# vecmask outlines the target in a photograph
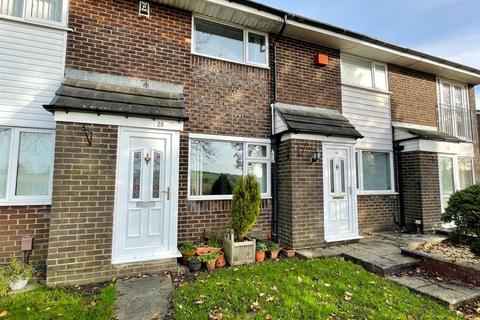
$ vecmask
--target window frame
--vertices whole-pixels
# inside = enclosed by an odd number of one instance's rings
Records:
[[[437,119],[439,126],[439,131],[441,126],[445,127],[447,124],[443,124],[442,113],[440,110],[444,105],[449,108],[453,108],[452,113],[451,120],[452,132],[447,132],[452,135],[461,139],[464,139],[468,142],[474,141],[476,133],[475,134],[476,129],[473,125],[472,119],[470,118],[470,123],[464,124],[466,132],[468,129],[467,135],[471,135],[469,137],[465,136],[461,136],[459,133],[459,129],[457,126],[457,109],[462,110],[470,115],[470,103],[468,93],[468,88],[467,84],[457,81],[445,78],[437,77],[437,83],[436,87],[437,93],[437,102],[438,106],[437,115]],[[458,109],[454,102],[454,87],[460,87],[462,92],[462,107]],[[443,89],[444,85],[450,85],[450,101],[447,103],[444,102],[443,93]],[[442,131],[446,132],[446,130]]]
[[[397,194],[395,187],[395,177],[393,156],[393,152],[389,150],[381,150],[359,149],[355,149],[355,162],[356,174],[356,180],[355,180],[357,192],[358,195],[374,195],[393,194]],[[390,171],[390,179],[391,189],[383,190],[365,190],[363,182],[363,162],[362,153],[365,152],[385,153],[389,155]]]
[[[440,194],[441,198],[440,200],[442,213],[445,209],[443,202],[443,188],[441,180],[441,158],[447,158],[452,159],[453,180],[454,190],[453,192],[456,192],[462,190],[460,186],[460,182],[459,159],[470,159],[472,166],[472,178],[473,184],[476,184],[475,165],[474,157],[466,155],[459,155],[439,153],[438,156],[438,166],[439,182]]]
[[[55,130],[47,129],[22,128],[17,127],[0,126],[0,128],[11,129],[10,146],[10,150],[7,175],[6,194],[5,198],[0,200],[0,206],[9,205],[51,205],[52,199],[53,174],[54,168],[55,138]],[[50,174],[49,178],[48,193],[47,195],[38,195],[34,196],[30,195],[16,195],[17,176],[20,144],[20,134],[23,132],[38,133],[46,133],[52,135],[52,142],[53,146],[52,151],[52,160]]]
[[[233,63],[269,69],[269,38],[268,33],[263,32],[244,27],[239,25],[215,19],[201,15],[194,14],[192,15],[191,44],[191,54]],[[242,30],[243,34],[243,57],[242,61],[237,61],[229,59],[219,57],[198,52],[195,49],[195,21],[196,19],[208,21],[219,24],[235,28]],[[249,61],[248,52],[248,37],[249,33],[260,35],[265,37],[266,53],[266,63],[262,64]]]
[[[191,142],[196,139],[201,140],[206,140],[222,142],[239,142],[243,143],[243,162],[242,175],[245,177],[248,172],[248,163],[266,163],[267,167],[267,193],[261,193],[261,198],[266,199],[271,198],[271,142],[269,139],[253,138],[248,138],[232,136],[226,136],[189,133],[188,154],[188,178],[187,189],[188,187],[187,198],[189,201],[208,200],[232,200],[234,195],[191,195],[191,149]],[[248,145],[259,145],[266,146],[266,157],[248,157]]]
[[[45,20],[32,17],[28,12],[27,8],[31,7],[32,3],[32,0],[23,0],[23,5],[22,16],[18,17],[10,15],[0,13],[0,18],[4,18],[8,19],[22,22],[26,22],[41,25],[59,27],[67,27],[68,14],[69,10],[69,0],[62,0],[62,5],[61,20],[60,22],[49,20]]]
[[[378,91],[386,93],[389,93],[389,81],[388,73],[389,75],[388,65],[385,63],[349,54],[341,53],[340,57],[341,79],[341,84],[344,85],[370,90]],[[343,62],[344,58],[352,59],[354,60],[358,60],[370,63],[370,70],[371,74],[372,86],[365,86],[353,83],[344,78],[343,67]],[[386,88],[380,88],[376,87],[375,73],[376,69],[376,65],[384,66],[385,70],[385,80]]]

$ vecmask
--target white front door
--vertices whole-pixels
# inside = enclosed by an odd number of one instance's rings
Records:
[[[117,181],[113,252],[112,263],[123,263],[177,257],[178,253],[176,248],[177,206],[178,152],[178,134],[174,133],[128,129],[120,129],[119,140],[120,138],[117,165]]]
[[[324,152],[323,170],[324,174],[325,220],[325,237],[326,241],[337,241],[346,240],[358,237],[356,208],[353,167],[352,155],[353,151],[351,146],[337,145],[329,145],[324,145],[323,153]]]

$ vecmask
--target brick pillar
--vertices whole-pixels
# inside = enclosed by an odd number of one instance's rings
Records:
[[[281,142],[279,149],[278,162],[279,169],[278,184],[279,191],[278,204],[278,232],[280,242],[296,249],[318,246],[324,242],[323,177],[322,160],[314,163],[310,160],[314,150],[322,148],[321,142],[316,141],[300,140],[293,139]]]
[[[416,229],[415,220],[422,220],[421,230],[424,232],[431,232],[441,226],[441,210],[440,187],[438,160],[438,153],[415,151],[411,152],[405,152],[401,153],[401,158],[403,189],[403,199],[406,228]]]

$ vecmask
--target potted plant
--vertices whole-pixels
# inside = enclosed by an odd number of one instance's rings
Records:
[[[210,272],[214,270],[215,268],[216,261],[219,256],[219,253],[217,252],[213,252],[209,253],[199,256],[200,261],[205,262],[207,270],[208,271]]]
[[[221,251],[223,246],[223,242],[222,239],[212,238],[213,239],[209,239],[207,243],[208,247],[210,248],[212,252],[217,252]]]
[[[189,259],[196,254],[196,248],[193,242],[186,242],[180,247],[180,251],[182,255],[182,264],[184,265],[188,265],[189,263]]]
[[[189,258],[188,263],[190,271],[195,272],[197,272],[201,270],[202,266],[202,262],[199,258],[198,256],[194,255]]]
[[[260,213],[261,203],[260,186],[255,175],[249,173],[245,178],[241,177],[235,185],[233,191],[233,196],[231,214],[232,214],[231,229],[224,239],[224,250],[227,261],[232,266],[251,263],[255,263],[255,255],[256,241],[247,237],[248,233],[255,224]]]
[[[256,261],[259,262],[263,262],[265,259],[265,252],[268,251],[267,245],[262,241],[258,241],[256,245]]]
[[[226,261],[225,256],[223,252],[219,251],[219,256],[216,261],[215,266],[215,268],[221,268],[225,267],[226,263]]]
[[[269,253],[271,260],[276,260],[278,256],[279,248],[278,244],[272,241],[269,241],[267,245]]]
[[[34,273],[34,269],[31,265],[25,264],[14,258],[12,258],[7,266],[4,271],[4,275],[8,281],[8,285],[10,289],[14,291],[23,289],[27,284],[29,280],[33,277]]]
[[[200,256],[212,252],[212,248],[211,248],[207,245],[202,242],[203,243],[199,243],[197,246],[196,252],[198,256]]]

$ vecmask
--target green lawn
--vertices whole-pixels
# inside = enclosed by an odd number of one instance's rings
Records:
[[[210,274],[203,274],[197,277],[195,281],[183,284],[175,292],[175,309],[177,320],[186,319],[347,319],[443,319],[461,319],[446,308],[430,300],[410,292],[405,288],[370,273],[355,264],[337,259],[307,260],[287,260],[251,265],[253,266],[216,270]]]
[[[27,292],[10,295],[0,298],[0,319],[37,320],[63,319],[82,320],[107,320],[112,319],[115,302],[115,286],[112,283],[102,290],[99,294],[86,296],[70,290],[56,289],[51,289],[43,287]]]

